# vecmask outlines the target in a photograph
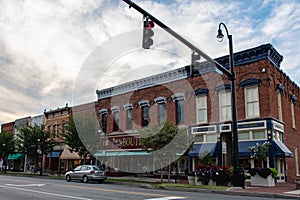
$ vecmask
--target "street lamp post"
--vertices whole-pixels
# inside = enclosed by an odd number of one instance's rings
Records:
[[[7,160],[6,156],[7,158],[5,148],[6,144],[4,142],[2,145],[3,147],[4,153],[5,151],[3,160],[4,170],[5,174],[6,172],[7,164]]]
[[[231,76],[229,77],[231,81],[232,101],[231,100],[232,106],[232,121],[233,149],[233,160],[234,174],[232,174],[236,177],[232,177],[236,180],[240,180],[238,179],[242,178],[238,176],[239,171],[238,169],[239,165],[238,152],[239,152],[238,145],[238,138],[237,121],[237,117],[236,96],[236,86],[235,88],[236,76],[234,67],[233,46],[232,35],[230,34],[229,33],[227,28],[225,24],[221,22],[219,25],[218,33],[217,37],[220,42],[222,42],[224,37],[223,32],[222,34],[221,26],[225,27],[227,37],[229,41],[229,64],[230,68]],[[239,184],[235,181],[234,181],[233,185],[236,184],[244,187],[244,181],[243,181]],[[241,176],[244,176],[242,171]]]
[[[40,174],[38,175],[42,176],[43,174],[42,169],[43,165],[42,161],[43,162],[41,145],[40,143],[40,139],[38,138],[37,140],[38,144],[38,150],[37,148],[38,158],[38,162],[40,162],[39,166],[40,168]]]

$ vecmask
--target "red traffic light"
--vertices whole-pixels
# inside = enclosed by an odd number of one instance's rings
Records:
[[[149,21],[148,24],[148,28],[149,30],[154,27],[154,22],[153,21]]]

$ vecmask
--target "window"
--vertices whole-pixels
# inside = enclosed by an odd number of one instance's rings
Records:
[[[126,112],[126,130],[132,130],[132,119],[133,105],[132,103],[128,103],[124,105],[123,106],[123,107]]]
[[[254,140],[261,139],[266,139],[266,136],[265,131],[253,131],[252,134],[253,134],[253,138]]]
[[[128,108],[126,112],[127,112],[127,119],[126,124],[127,122],[126,126],[127,130],[131,130],[132,128],[132,110],[133,112],[132,108]]]
[[[113,116],[113,131],[118,131],[119,129],[119,122],[120,108],[117,106],[113,106],[111,109]]]
[[[216,142],[217,140],[217,133],[203,133],[201,134],[196,134],[194,138],[194,142]]]
[[[204,134],[198,134],[200,135],[196,135],[195,138],[195,142],[204,142]]]
[[[158,106],[158,120],[159,124],[162,124],[166,119],[166,104],[164,103],[159,103]]]
[[[220,115],[220,121],[232,120],[231,119],[232,116],[231,111],[231,93],[230,91],[222,90],[224,91],[220,91],[219,95],[219,99]]]
[[[207,122],[207,96],[201,96],[196,98],[197,106],[197,123],[202,123]]]
[[[217,141],[217,134],[215,133],[208,133],[210,134],[206,134],[206,142],[213,142]]]
[[[176,124],[184,124],[184,104],[183,100],[177,100],[175,101],[176,117]]]
[[[107,113],[103,113],[101,119],[102,129],[105,134],[107,131],[107,118],[108,114]]]
[[[239,132],[238,135],[238,140],[250,140],[250,136],[249,132]]]
[[[149,107],[150,105],[149,100],[142,100],[138,102],[139,105],[141,109],[141,126],[144,127],[148,126],[150,118],[149,120]]]
[[[294,103],[291,102],[291,111],[292,123],[292,127],[295,128],[296,128],[295,124],[295,120],[294,107]]]
[[[166,97],[158,97],[154,99],[155,104],[157,104],[158,108],[158,123],[161,124],[166,120],[166,101],[167,101]]]
[[[296,101],[297,97],[295,95],[291,95],[290,97],[291,107],[291,111],[292,125],[293,128],[296,128],[295,120],[294,105]]]
[[[247,118],[256,117],[260,116],[259,115],[259,101],[258,92],[258,88],[256,85],[255,87],[251,87],[245,88],[245,98],[246,116]]]
[[[107,109],[101,109],[100,111],[99,109],[99,113],[101,117],[101,120],[102,130],[105,134],[107,131],[107,121],[108,113]]]
[[[60,124],[55,125],[57,126],[57,137],[60,138],[61,136],[61,128]]]
[[[53,125],[53,138],[57,138],[58,136],[58,125]]]
[[[67,123],[63,123],[63,135],[65,136],[67,133]]]
[[[279,120],[282,121],[283,121],[282,110],[281,95],[281,93],[278,93],[277,98],[278,102],[277,100],[278,104],[278,110]]]
[[[142,127],[148,126],[149,122],[149,107],[147,106],[143,106],[141,107],[142,111],[142,125],[141,123]]]
[[[176,93],[171,96],[173,101],[175,104],[175,120],[176,124],[181,125],[179,124],[184,124],[184,104],[185,94],[183,93]]]
[[[115,111],[114,113],[113,111],[113,131],[118,131],[119,129],[119,111]]]
[[[273,133],[273,137],[274,139],[279,141],[283,141],[283,133],[278,131],[274,131]]]

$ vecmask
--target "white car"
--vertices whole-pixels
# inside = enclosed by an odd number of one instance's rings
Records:
[[[72,180],[79,180],[85,183],[86,183],[89,181],[98,181],[99,183],[103,183],[107,178],[104,170],[95,165],[81,165],[77,167],[74,170],[66,172],[65,177],[66,181],[70,182]]]

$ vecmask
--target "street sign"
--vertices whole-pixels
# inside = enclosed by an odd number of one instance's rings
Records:
[[[222,154],[226,154],[227,151],[226,142],[222,142]]]

